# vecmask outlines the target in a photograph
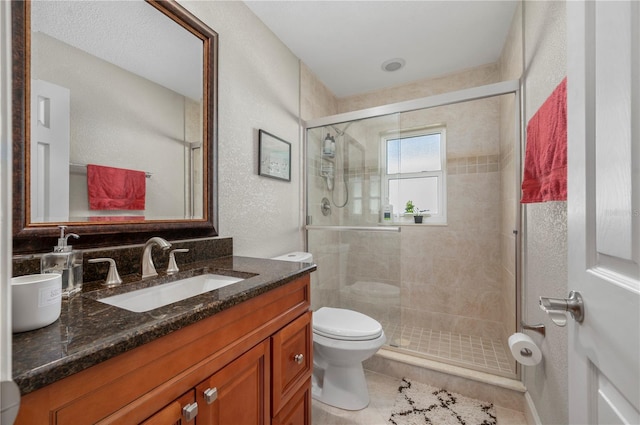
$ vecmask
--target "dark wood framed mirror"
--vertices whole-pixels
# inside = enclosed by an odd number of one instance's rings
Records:
[[[175,1],[157,0],[141,0],[137,2],[12,2],[13,78],[13,251],[17,254],[49,251],[58,237],[60,224],[82,237],[72,244],[80,248],[142,243],[151,236],[178,239],[217,235],[217,77],[218,35]],[[76,46],[39,27],[38,14],[48,18],[39,20],[49,25],[53,11],[45,10],[37,11],[33,8],[49,6],[75,8],[59,11],[63,18],[62,27],[71,25],[67,19],[83,3],[102,3],[113,9],[130,3],[146,14],[160,14],[158,19],[171,26],[155,32],[150,29],[147,17],[134,24],[123,24],[143,32],[149,41],[148,47],[139,44],[140,37],[131,31],[118,41],[101,31],[98,22],[84,23],[98,43],[115,43],[116,56],[120,57],[127,48],[138,49],[130,54],[151,74],[181,64],[196,62],[198,67],[173,77],[177,84],[158,82],[144,73],[123,77],[123,92],[113,92],[114,81],[129,71],[99,55],[93,56],[92,47]],[[146,208],[94,207],[88,202],[87,164],[94,164],[126,170],[144,170],[146,177]],[[69,80],[59,84],[71,94],[71,105],[66,119],[69,123],[67,155],[57,162],[47,146],[41,149],[40,134],[35,126],[49,121],[49,99],[37,92],[41,80],[56,80],[56,72]],[[169,34],[196,42],[194,59],[167,55],[167,65],[154,63],[165,53],[156,54],[153,48],[174,46],[174,39],[162,40]],[[109,99],[115,104],[92,115],[87,112],[101,99]],[[136,14],[119,9],[107,27]],[[53,169],[52,163],[62,167],[62,179],[50,174],[37,174]],[[138,92],[137,87],[145,85],[158,87],[147,100],[145,91]],[[173,110],[177,111],[172,129],[165,127]],[[53,213],[53,200],[64,206],[62,213]],[[77,64],[68,62],[72,55],[82,56],[84,62]],[[166,105],[158,103],[158,97],[170,97],[173,103]],[[199,92],[177,86],[192,82]],[[129,119],[121,128],[112,123],[119,119]],[[104,19],[105,13],[92,12],[93,19]],[[52,188],[65,190],[68,185],[70,190],[60,196]],[[169,207],[185,204],[177,211],[167,212]],[[97,91],[85,94],[82,84]],[[163,150],[161,143],[177,145]],[[177,181],[177,190],[165,182]],[[140,105],[130,106],[137,99],[144,101]],[[178,54],[189,49],[178,47]],[[80,83],[80,76],[90,78]],[[78,76],[69,76],[80,69]],[[87,34],[80,39],[91,39]],[[176,156],[171,149],[178,149]]]

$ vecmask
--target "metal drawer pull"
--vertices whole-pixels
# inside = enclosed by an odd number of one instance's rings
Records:
[[[301,354],[295,354],[293,358],[296,363],[298,364],[302,364],[304,361],[304,355],[300,353]]]
[[[184,419],[188,422],[191,421],[197,416],[198,412],[198,407],[197,403],[192,403],[194,404],[189,404],[183,407],[182,411]]]
[[[217,398],[218,394],[217,393],[217,388],[215,387],[213,388],[209,388],[204,391],[204,398],[208,405],[209,404],[213,403]]]

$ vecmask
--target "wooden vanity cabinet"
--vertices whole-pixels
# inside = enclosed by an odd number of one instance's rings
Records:
[[[23,396],[16,425],[50,424],[55,425],[112,424],[267,425],[273,423],[295,425],[310,425],[310,383],[312,359],[309,274],[293,281],[163,337]],[[197,415],[192,419],[185,414],[185,406],[192,410],[197,403]]]
[[[275,417],[290,401],[311,375],[313,363],[312,358],[312,345],[311,312],[307,312],[281,330],[272,337],[272,351],[273,355],[272,364],[272,409]]]
[[[311,424],[311,380],[309,377],[306,383],[305,381],[302,386],[293,394],[291,398],[275,416],[272,421],[272,425],[288,425]]]
[[[195,395],[194,391],[190,391],[172,402],[155,414],[140,424],[143,425],[181,425],[193,422],[185,415],[184,410],[194,406],[195,402]]]
[[[269,425],[269,382],[268,377],[270,341],[266,340],[233,362],[198,385],[195,390],[198,409],[196,420],[196,425],[233,425],[237,424],[258,425]]]

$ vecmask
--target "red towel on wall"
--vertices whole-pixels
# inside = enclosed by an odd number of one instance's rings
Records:
[[[145,210],[146,180],[145,172],[89,164],[87,167],[87,177],[89,201],[89,206],[91,210]]]
[[[567,133],[566,76],[528,123],[527,127],[525,160],[521,203],[530,203],[550,201],[563,201],[567,199]]]

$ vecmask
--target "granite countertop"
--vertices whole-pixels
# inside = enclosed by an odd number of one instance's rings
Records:
[[[62,311],[59,319],[47,327],[13,335],[13,378],[23,395],[33,391],[175,331],[289,282],[316,269],[314,264],[290,262],[244,257],[231,256],[187,265],[177,274],[170,276],[161,274],[157,278],[141,281],[139,275],[123,276],[124,284],[110,289],[97,282],[85,283],[82,293],[62,302]],[[202,273],[204,268],[205,272],[230,275],[246,279],[225,287],[143,313],[136,313],[96,301],[100,298],[144,287],[180,279]]]

